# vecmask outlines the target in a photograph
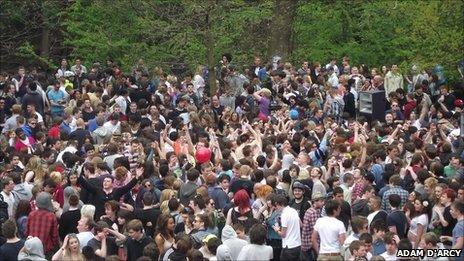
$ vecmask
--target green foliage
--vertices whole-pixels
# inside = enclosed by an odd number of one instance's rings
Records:
[[[407,73],[412,64],[416,64],[423,68],[430,68],[439,63],[443,65],[449,77],[453,79],[457,77],[456,62],[463,58],[464,42],[464,5],[462,1],[445,0],[441,1],[358,1],[337,1],[330,3],[311,2],[302,4],[298,8],[294,26],[295,43],[297,47],[293,54],[293,60],[308,59],[314,61],[326,61],[333,56],[339,58],[348,54],[353,64],[367,63],[370,67],[379,67],[396,63]]]
[[[44,68],[56,68],[57,66],[51,59],[37,55],[37,54],[32,44],[28,42],[24,42],[22,45],[17,48],[16,56],[20,58],[22,58],[35,61]]]
[[[266,23],[269,19],[273,2],[251,3],[244,1],[220,1],[212,6],[205,1],[144,1],[140,0],[111,2],[107,1],[97,1],[93,2],[78,0],[71,7],[69,11],[69,20],[65,23],[68,33],[68,40],[64,43],[75,48],[71,51],[73,56],[81,56],[87,61],[100,61],[110,57],[118,59],[123,68],[128,69],[137,60],[142,57],[148,65],[165,65],[184,62],[191,66],[205,63],[207,47],[205,41],[206,23],[205,16],[210,15],[213,22],[211,29],[215,43],[214,52],[218,58],[222,52],[230,52],[234,54],[234,59],[240,63],[248,62],[254,54],[263,54],[268,41]]]
[[[160,66],[166,69],[174,63],[185,63],[192,69],[198,64],[206,64],[207,53],[213,51],[215,59],[219,60],[221,54],[227,52],[233,54],[233,63],[240,65],[250,64],[254,55],[259,55],[266,61],[266,54],[274,52],[269,48],[274,32],[280,29],[271,27],[275,12],[276,0],[251,1],[247,0],[127,0],[121,1],[99,0],[76,0],[57,5],[55,0],[20,0],[5,2],[0,13],[2,20],[0,24],[0,47],[2,62],[22,58],[51,67],[50,58],[57,64],[62,56],[82,57],[86,63],[104,60],[109,57],[113,58],[127,71],[138,59],[143,58],[149,67]],[[413,63],[423,68],[430,68],[439,63],[444,66],[449,78],[457,79],[456,61],[463,59],[464,41],[464,2],[452,0],[434,1],[411,0],[405,1],[367,1],[363,0],[341,1],[307,1],[299,0],[292,26],[292,36],[288,47],[291,53],[289,60],[296,65],[303,60],[326,62],[332,57],[350,56],[352,64],[367,64],[370,68],[397,63],[405,73]],[[50,52],[43,55],[45,48],[40,40],[43,27],[50,29]],[[208,44],[206,35],[212,35],[213,43]]]

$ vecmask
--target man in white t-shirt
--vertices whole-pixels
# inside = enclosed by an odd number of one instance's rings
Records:
[[[343,257],[341,255],[341,248],[346,238],[346,230],[344,224],[339,220],[337,218],[341,211],[340,203],[334,200],[329,200],[325,206],[326,216],[320,218],[316,221],[312,235],[311,241],[315,252],[319,254],[319,256],[326,256],[333,260],[343,260]],[[318,236],[320,239],[320,247],[319,249],[318,242]]]
[[[90,217],[83,215],[78,222],[77,229],[79,233],[75,234],[79,240],[81,249],[86,246],[89,241],[94,237],[93,233],[91,232],[92,228],[92,220]]]
[[[10,218],[14,218],[15,215],[14,215],[15,197],[13,193],[13,189],[15,185],[11,177],[3,177],[2,181],[3,189],[0,194],[1,194],[2,200],[8,204],[8,214]]]
[[[387,232],[384,237],[385,247],[386,247],[386,251],[379,256],[382,256],[385,260],[390,261],[398,260],[398,258],[396,255],[398,248],[399,237],[393,233],[391,232]]]
[[[282,250],[280,260],[299,260],[301,249],[300,221],[300,219],[297,211],[291,207],[287,206],[288,203],[286,197],[282,195],[276,195],[275,202],[277,210],[282,212],[280,219],[280,223],[275,224],[273,228],[282,238]]]
[[[115,112],[111,114],[107,122],[103,124],[104,129],[105,128],[112,134],[119,133],[117,134],[121,133],[121,125],[119,119],[119,114]]]

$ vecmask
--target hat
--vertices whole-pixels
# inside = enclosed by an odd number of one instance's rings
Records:
[[[25,259],[32,260],[46,260],[45,257],[44,253],[43,244],[41,240],[37,237],[31,237],[25,241],[24,244],[25,252],[19,254],[18,259],[21,260],[27,260]]]
[[[302,183],[298,181],[297,181],[293,183],[292,190],[297,188],[299,189],[306,190],[307,188],[307,186]]]
[[[315,192],[313,196],[312,195],[312,200],[315,201],[323,199],[325,199],[325,195],[323,195],[323,194],[319,192]]]
[[[45,192],[41,192],[37,195],[36,200],[36,205],[38,209],[42,209],[47,210],[51,212],[54,212],[54,210],[51,199],[51,195],[49,193]]]
[[[205,244],[207,244],[211,239],[216,238],[217,238],[215,235],[211,234],[208,235],[201,241]]]

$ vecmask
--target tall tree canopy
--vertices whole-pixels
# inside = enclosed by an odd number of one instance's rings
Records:
[[[456,62],[463,58],[464,42],[464,2],[451,0],[435,1],[412,0],[408,1],[285,1],[267,0],[263,1],[233,0],[184,1],[180,0],[129,0],[121,1],[99,0],[69,0],[65,1],[43,0],[3,1],[0,13],[0,66],[2,70],[11,69],[19,64],[36,65],[46,68],[56,66],[61,57],[81,57],[86,62],[102,61],[109,57],[113,58],[125,69],[129,68],[141,57],[147,65],[167,68],[178,63],[184,63],[192,69],[198,64],[211,64],[220,59],[221,53],[233,53],[233,63],[240,65],[248,64],[256,54],[268,60],[274,54],[282,55],[290,62],[300,63],[303,59],[325,62],[331,57],[350,56],[353,64],[364,63],[374,67],[398,62],[404,70],[413,64],[429,68],[438,63],[442,64],[451,78],[457,77]]]

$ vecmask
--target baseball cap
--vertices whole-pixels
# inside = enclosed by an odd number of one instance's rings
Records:
[[[296,188],[304,190],[306,190],[308,187],[302,183],[298,181],[297,181],[293,183],[292,189],[296,189]]]
[[[218,237],[214,236],[216,235],[210,234],[208,235],[204,238],[202,242],[205,244],[207,244],[211,239],[216,238]]]

